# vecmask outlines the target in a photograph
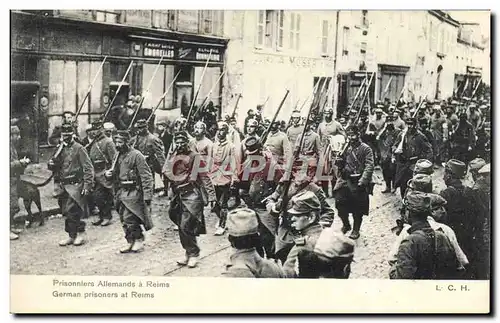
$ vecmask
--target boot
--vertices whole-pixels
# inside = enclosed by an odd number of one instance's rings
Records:
[[[86,241],[85,236],[86,238],[86,234],[85,232],[81,232],[79,233],[78,233],[76,238],[74,240],[73,245],[78,246],[79,246],[83,245]]]
[[[341,232],[344,234],[351,230],[351,226],[349,222],[348,215],[339,216],[341,215],[338,216],[341,218],[343,225],[341,229]]]
[[[181,259],[177,260],[177,264],[183,266],[187,265],[190,259],[186,254],[185,257]]]
[[[111,224],[111,220],[109,219],[104,219],[100,225],[103,226],[107,226]]]
[[[198,257],[189,257],[188,263],[187,264],[188,268],[195,268],[198,262]]]
[[[383,191],[381,192],[385,194],[386,193],[391,193],[391,183],[390,181],[386,181],[386,189]]]
[[[94,221],[92,221],[92,225],[96,226],[100,226],[103,222],[104,220],[100,218],[99,218]]]
[[[144,250],[144,239],[142,238],[135,240],[135,241],[131,249],[131,252],[140,252]]]
[[[131,252],[131,250],[134,244],[134,241],[130,242],[126,242],[128,243],[126,244],[120,249],[120,253],[127,253]]]
[[[362,221],[362,215],[354,215],[354,220],[353,229],[349,237],[350,238],[354,240],[358,239],[360,237],[360,233],[359,233]]]
[[[10,234],[10,240],[15,240],[19,239],[19,235],[18,235],[15,233],[11,231]]]
[[[224,235],[225,231],[225,228],[223,228],[219,226],[219,228],[218,226],[214,234],[216,236],[220,236]]]
[[[69,237],[65,239],[60,241],[59,244],[61,246],[65,246],[72,245],[74,243],[75,239],[76,238]]]

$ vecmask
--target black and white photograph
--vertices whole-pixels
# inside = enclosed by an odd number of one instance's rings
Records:
[[[44,297],[58,301],[87,296],[65,287],[86,287],[81,281],[95,277],[143,277],[155,288],[176,277],[218,278],[210,288],[236,278],[420,281],[490,281],[492,199],[491,194],[491,12],[487,10],[132,10],[22,10],[10,9],[10,275],[50,276],[50,289]],[[147,298],[149,294],[132,292],[132,297]],[[450,288],[446,282],[432,289]]]

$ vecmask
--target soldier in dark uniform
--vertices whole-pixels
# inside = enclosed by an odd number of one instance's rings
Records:
[[[174,142],[176,149],[174,153],[170,155],[163,168],[163,172],[166,177],[170,181],[175,198],[171,201],[169,213],[169,217],[179,228],[179,235],[181,244],[186,252],[184,258],[176,262],[180,265],[186,265],[190,268],[194,268],[197,265],[200,249],[197,243],[197,237],[201,234],[206,234],[206,229],[204,216],[203,212],[204,206],[208,205],[208,198],[203,186],[198,172],[200,159],[199,155],[190,148],[188,136],[185,131],[179,131],[174,136]]]
[[[419,129],[425,136],[428,140],[431,145],[433,152],[433,157],[436,158],[436,152],[438,148],[436,146],[435,137],[433,133],[429,128],[429,124],[427,120],[428,119],[419,119],[418,121],[419,125]],[[442,158],[444,155],[444,148],[443,144],[439,153],[442,155],[438,158]],[[439,165],[440,161],[435,163],[437,164],[435,165]],[[442,136],[440,140],[443,140]]]
[[[81,144],[82,143],[78,136],[78,131],[77,126],[74,119],[75,114],[73,112],[69,111],[65,111],[62,115],[62,122],[61,126],[56,126],[48,140],[51,145],[57,145],[60,143],[61,139],[62,125],[67,124],[71,124],[73,128],[73,134],[75,141]]]
[[[149,132],[147,122],[143,119],[139,119],[135,125],[135,127],[137,130],[137,135],[133,147],[143,154],[146,159],[147,163],[151,169],[154,179],[154,173],[162,174],[162,167],[165,162],[165,153],[163,144],[160,139]]]
[[[416,118],[410,118],[406,120],[407,125],[407,129],[400,132],[395,142],[393,149],[395,155],[396,167],[396,171],[394,185],[395,188],[399,187],[402,199],[404,197],[408,181],[413,177],[413,171],[415,164],[418,159],[423,159],[432,160],[433,154],[431,145],[423,133],[418,130],[416,123]]]
[[[452,158],[460,160],[467,164],[472,158],[472,152],[475,146],[475,131],[473,126],[467,120],[467,113],[461,113],[458,125],[451,135],[450,139],[451,143]]]
[[[170,124],[165,121],[158,121],[156,125],[156,131],[155,136],[156,134],[161,141],[162,141],[165,153],[169,153],[170,149],[173,139],[173,135],[169,126],[169,125]],[[168,180],[166,180],[163,175],[162,178],[164,186],[164,191],[160,192],[160,196],[167,195],[168,195]]]
[[[358,240],[363,216],[369,214],[369,195],[373,193],[373,189],[372,176],[374,168],[373,152],[369,146],[361,141],[359,130],[356,126],[352,126],[349,130],[348,134],[349,140],[349,145],[344,154],[339,161],[339,175],[333,191],[336,203],[336,207],[343,224],[342,232],[347,233],[351,228],[348,217],[352,212],[354,222],[350,238]]]
[[[65,225],[65,230],[68,234],[68,238],[59,242],[60,246],[74,245],[78,246],[85,243],[85,223],[81,220],[88,211],[85,197],[91,194],[91,190],[93,186],[94,174],[94,168],[85,148],[74,140],[74,129],[72,124],[63,124],[61,128],[62,141],[63,148],[60,154],[52,159],[48,161],[48,168],[55,173],[59,180],[55,187],[57,197],[61,206],[62,214],[66,216]]]
[[[120,249],[120,253],[139,252],[143,250],[144,246],[144,236],[141,224],[147,232],[153,228],[153,223],[150,213],[151,203],[153,195],[153,177],[150,169],[147,164],[144,156],[137,150],[129,146],[130,136],[128,130],[118,130],[114,138],[114,142],[119,155],[117,161],[115,169],[106,171],[106,177],[114,182],[115,186],[115,206],[120,216],[120,220],[124,231],[127,244]]]
[[[230,257],[230,264],[226,266],[226,270],[222,275],[223,277],[244,278],[284,278],[285,276],[280,266],[271,260],[263,259],[256,250],[260,247],[260,239],[258,231],[259,222],[254,210],[244,208],[233,210],[228,214],[227,225],[229,234],[228,238],[234,250]]]
[[[16,147],[17,147],[21,138],[20,135],[20,129],[16,126],[11,126],[10,131],[10,224],[11,228],[10,231],[10,240],[15,240],[19,238],[18,234],[23,230],[17,229],[14,226],[14,217],[20,210],[19,206],[18,183],[20,175],[23,173],[26,167],[30,162],[29,158],[25,157],[19,160],[18,153]]]
[[[380,154],[380,158],[383,177],[386,185],[385,190],[381,193],[391,193],[392,186],[394,180],[395,172],[395,165],[392,159],[393,153],[393,146],[395,145],[397,137],[399,133],[395,128],[392,122],[392,117],[388,116],[385,130],[379,134],[378,143]]]
[[[105,171],[110,168],[117,152],[113,140],[104,134],[103,124],[101,120],[97,120],[92,123],[92,130],[95,136],[94,140],[91,142],[89,156],[92,162],[94,168],[95,176],[94,184],[95,184],[92,196],[93,201],[99,210],[98,219],[91,224],[105,226],[109,225],[112,217],[111,210],[112,210],[113,194],[112,190],[113,186],[112,182],[105,177]]]
[[[320,155],[321,145],[321,141],[319,135],[313,131],[313,127],[312,120],[307,124],[301,148],[300,146],[299,148],[301,137],[297,137],[296,141],[293,146],[294,152],[299,149],[299,159],[294,161],[290,160],[289,162],[294,162],[294,168],[299,169],[300,167],[304,167],[304,163],[307,163],[307,175],[312,178],[316,175],[318,166],[318,159]],[[326,160],[321,160],[322,163],[326,163]],[[326,165],[322,164],[319,166],[322,167]]]
[[[293,207],[287,211],[291,216],[291,227],[298,233],[294,241],[293,246],[287,256],[283,266],[283,271],[285,272],[286,278],[296,278],[298,275],[298,254],[303,250],[308,250],[313,251],[317,240],[322,232],[322,228],[319,222],[321,206],[318,198],[313,192],[305,191],[293,198]]]

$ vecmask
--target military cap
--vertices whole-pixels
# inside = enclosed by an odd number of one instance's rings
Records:
[[[10,129],[11,134],[20,134],[20,130],[19,127],[14,125],[15,126],[11,126]]]
[[[432,178],[430,175],[422,174],[416,174],[413,178],[408,181],[408,187],[409,187],[414,190],[427,193],[431,193],[432,191]]]
[[[304,214],[309,213],[312,211],[319,211],[321,208],[320,199],[311,191],[304,191],[296,195],[292,199],[292,208],[288,210],[288,214]]]
[[[431,209],[435,209],[446,205],[447,204],[447,200],[442,197],[441,195],[433,193],[429,193],[427,194],[430,199],[430,201]]]
[[[384,104],[380,103],[379,102],[376,106],[376,107],[381,109],[384,108]]]
[[[262,147],[260,140],[255,137],[251,136],[253,137],[249,137],[245,142],[245,146],[246,150],[250,153],[254,153],[255,152]]]
[[[378,114],[382,114],[383,112],[383,110],[382,109],[378,107],[378,108],[375,109],[375,113]]]
[[[359,112],[355,109],[351,109],[349,112],[349,114],[354,115],[358,113]]]
[[[338,232],[335,232],[331,227],[323,230],[318,238],[314,248],[314,253],[320,256],[328,259],[353,257],[354,253],[354,249],[355,245],[353,240]]]
[[[239,237],[246,236],[258,233],[258,221],[256,213],[252,210],[248,208],[240,208],[230,211],[227,216],[226,225],[228,230],[228,234],[235,237]]]
[[[146,128],[147,127],[147,123],[145,119],[142,119],[138,120],[135,124],[135,128],[139,129],[143,128]]]
[[[477,171],[483,167],[486,163],[484,159],[480,158],[476,158],[469,162],[469,168],[471,172]]]
[[[247,126],[251,126],[256,127],[258,126],[258,121],[254,119],[249,119],[247,122]]]
[[[416,174],[423,174],[432,175],[434,171],[432,162],[426,159],[420,159],[415,163],[414,172]]]
[[[441,110],[441,106],[438,104],[434,104],[433,107],[434,110]]]
[[[99,120],[94,120],[92,123],[92,130],[99,130],[103,128],[103,124],[102,120],[98,119]]]
[[[323,113],[326,114],[333,114],[333,109],[331,107],[327,107],[325,108]]]
[[[346,132],[349,133],[355,134],[359,133],[359,127],[355,124],[352,125],[348,128]]]
[[[490,163],[489,163],[485,165],[480,169],[479,168],[478,174],[483,175],[489,175],[490,173]]]
[[[220,129],[224,128],[229,129],[229,126],[227,122],[223,121],[219,121],[217,125],[218,127],[218,129]]]
[[[473,103],[472,103],[468,105],[470,106],[468,107],[473,108],[477,108],[477,104]]]
[[[206,124],[202,121],[197,121],[194,126],[195,127],[203,127],[204,129],[206,128]]]
[[[260,111],[263,109],[263,105],[262,104],[258,104],[256,107],[257,110]]]
[[[63,123],[61,127],[61,133],[64,134],[73,134],[74,132],[74,128],[72,124],[68,123]]]
[[[71,111],[67,110],[63,112],[62,115],[63,116],[67,114],[71,114],[69,115],[75,116],[75,113]]]
[[[459,102],[455,100],[452,100],[451,103],[451,105],[459,105]]]
[[[411,191],[405,196],[404,201],[404,203],[408,210],[410,211],[417,212],[421,212],[430,211],[431,209],[431,199],[428,193],[426,193],[418,191]]]
[[[465,163],[459,160],[455,159],[451,159],[446,163],[445,167],[445,170],[449,171],[451,174],[458,178],[461,178],[465,177],[467,169]]]
[[[186,131],[179,131],[174,134],[174,140],[182,140],[186,142],[189,140],[188,136]]]
[[[156,125],[161,125],[166,126],[167,124],[166,120],[160,120],[156,122]]]
[[[118,130],[114,136],[117,139],[121,139],[125,141],[127,143],[130,138],[130,134],[128,130]]]
[[[113,130],[115,129],[115,125],[113,123],[109,122],[105,122],[103,125],[104,130]]]

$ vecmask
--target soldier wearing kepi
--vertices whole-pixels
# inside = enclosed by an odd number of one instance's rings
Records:
[[[137,130],[137,135],[135,139],[134,148],[143,154],[150,168],[154,179],[154,173],[162,174],[162,167],[165,162],[165,153],[162,141],[157,137],[150,133],[147,127],[148,127],[146,120],[141,119],[136,122],[135,127]]]
[[[153,228],[153,224],[150,213],[151,203],[153,195],[153,176],[144,156],[137,150],[129,146],[130,136],[128,130],[118,130],[114,138],[115,144],[119,154],[116,166],[116,169],[107,171],[105,175],[109,179],[113,179],[115,184],[115,206],[119,214],[127,243],[124,247],[120,249],[120,253],[139,252],[143,250],[144,246],[144,236],[141,226],[142,224],[147,232]]]
[[[225,231],[226,219],[228,211],[228,202],[230,195],[230,188],[238,181],[237,174],[236,156],[234,145],[227,140],[228,125],[224,122],[220,122],[217,134],[218,139],[213,146],[211,157],[211,173],[210,171],[211,182],[215,188],[216,200],[215,212],[219,218],[215,234],[213,235],[223,235]]]
[[[105,177],[105,171],[110,168],[116,153],[116,149],[112,139],[105,135],[102,121],[97,120],[92,123],[92,130],[94,133],[95,137],[90,146],[89,156],[92,162],[94,168],[95,176],[93,195],[93,200],[99,211],[99,218],[91,224],[105,226],[109,225],[112,218],[111,209],[112,211],[113,191],[112,193],[113,183]]]
[[[395,165],[392,160],[393,152],[393,147],[396,141],[399,131],[395,128],[391,118],[388,118],[385,130],[379,134],[378,143],[380,154],[380,160],[382,171],[383,176],[386,186],[385,190],[381,193],[391,193],[392,185],[394,181],[395,171]]]
[[[174,197],[170,204],[169,217],[179,228],[179,235],[181,244],[185,251],[185,257],[177,262],[181,266],[187,265],[190,268],[194,268],[198,261],[200,249],[197,243],[197,237],[201,234],[206,234],[205,222],[203,212],[204,206],[208,205],[208,200],[205,189],[201,184],[199,173],[199,154],[195,153],[189,146],[188,134],[184,131],[179,131],[174,136],[174,143],[176,147],[175,151],[166,162],[163,168],[163,173],[170,182],[172,186]]]
[[[361,141],[358,127],[353,126],[348,130],[349,145],[344,154],[339,161],[339,176],[333,191],[339,216],[343,222],[342,233],[347,233],[351,228],[348,217],[351,212],[353,216],[353,229],[350,235],[350,239],[358,239],[363,216],[369,214],[369,195],[373,193],[373,189],[372,176],[374,168],[374,160],[373,153],[370,147]]]
[[[91,194],[91,188],[93,187],[94,173],[94,168],[85,148],[74,140],[74,130],[72,124],[63,124],[61,128],[61,133],[64,147],[59,155],[54,159],[49,160],[48,164],[48,168],[54,172],[60,180],[55,187],[56,193],[62,210],[62,214],[66,216],[65,225],[65,230],[68,234],[68,238],[59,242],[59,246],[67,246],[72,244],[78,246],[85,243],[85,223],[81,220],[85,213],[88,212],[85,197]]]

